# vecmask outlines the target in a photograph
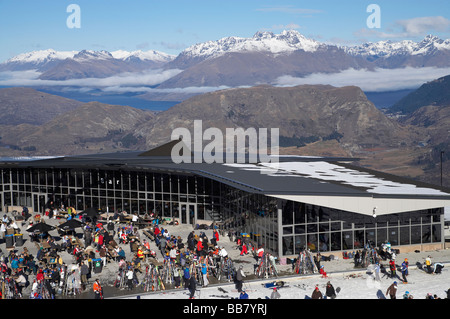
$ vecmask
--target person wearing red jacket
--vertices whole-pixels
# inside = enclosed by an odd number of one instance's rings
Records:
[[[396,267],[395,260],[391,259],[389,262],[389,265],[391,273],[391,278],[397,277],[396,276]]]
[[[201,239],[199,241],[198,239],[197,246],[197,254],[200,256],[202,253],[202,251],[204,247],[203,248],[203,243]]]
[[[95,299],[103,299],[103,291],[101,286],[99,282],[99,279],[96,279],[93,285],[93,290],[95,295]]]
[[[245,255],[243,254],[247,255],[248,253],[247,247],[245,243],[243,243],[242,246],[240,257],[241,256]]]

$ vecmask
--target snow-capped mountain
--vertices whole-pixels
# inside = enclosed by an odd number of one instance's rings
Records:
[[[46,50],[42,50],[25,53],[20,54],[9,59],[4,63],[44,63],[50,60],[62,60],[73,57],[78,51],[57,51],[53,49],[48,49]]]
[[[68,58],[72,58],[78,51],[57,51],[53,49],[49,49],[45,50],[41,50],[24,53],[15,56],[0,64],[0,71],[14,71],[33,70],[44,71],[50,68],[56,64]]]
[[[113,52],[84,50],[78,52],[49,50],[35,51],[18,55],[1,64],[0,71],[35,70],[41,73],[39,79],[52,80],[62,80],[92,77],[106,77],[125,72],[138,72],[151,69],[177,69],[183,71],[160,84],[160,88],[175,88],[197,86],[243,86],[267,83],[272,85],[281,76],[302,77],[316,73],[335,73],[350,69],[358,70],[363,69],[372,70],[376,68],[392,69],[410,67],[450,67],[450,39],[443,40],[431,35],[418,42],[407,40],[397,42],[391,41],[370,42],[355,46],[345,46],[331,45],[308,38],[294,30],[286,30],[278,34],[266,31],[260,31],[248,38],[233,36],[225,37],[215,41],[208,41],[190,46],[176,56],[156,51],[131,51],[117,50]]]
[[[72,59],[78,62],[90,61],[95,60],[103,60],[114,59],[114,58],[110,52],[103,50],[99,51],[87,50],[83,50],[73,55]]]
[[[228,37],[215,41],[209,41],[196,44],[184,50],[179,54],[186,56],[207,58],[219,56],[229,52],[269,52],[273,54],[287,53],[299,50],[303,50],[309,52],[314,52],[321,44],[316,41],[305,37],[297,31],[293,30],[285,31],[278,35],[268,31],[258,32],[251,38],[233,37]]]
[[[145,51],[140,50],[132,51],[119,50],[111,52],[112,56],[117,59],[124,60],[139,59],[145,61],[145,60],[165,63],[173,60],[176,56],[172,55],[162,52],[153,50]]]
[[[425,55],[432,54],[440,50],[450,50],[450,39],[444,40],[432,35],[428,35],[421,42],[416,42],[409,40],[405,40],[396,42],[390,41],[369,42],[358,46],[347,47],[343,46],[342,48],[348,53],[355,56],[389,57],[399,55]]]
[[[116,60],[133,63],[143,62],[143,65],[159,66],[174,59],[175,56],[154,50],[144,51],[130,51],[120,50],[109,52],[105,50],[97,51],[92,50],[72,51],[57,51],[53,49],[34,51],[20,54],[11,58],[0,64],[0,71],[12,71],[35,70],[41,72],[46,71],[68,59],[81,63],[86,62],[99,62],[109,60]]]

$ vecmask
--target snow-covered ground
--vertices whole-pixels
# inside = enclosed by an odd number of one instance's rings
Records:
[[[272,288],[265,288],[263,284],[277,280],[282,280],[286,285],[278,290],[282,299],[309,299],[316,285],[318,285],[321,292],[325,295],[325,287],[329,280],[335,289],[340,288],[337,299],[390,299],[386,294],[387,288],[396,280],[398,284],[397,298],[401,299],[407,290],[415,299],[425,299],[428,293],[435,295],[444,300],[447,296],[446,292],[450,287],[450,265],[445,264],[441,274],[428,274],[414,266],[410,267],[408,283],[404,284],[399,278],[391,278],[381,275],[381,281],[375,281],[375,277],[371,271],[361,270],[329,273],[327,278],[322,278],[319,274],[276,279],[245,281],[243,287],[248,294],[250,299],[264,299],[271,296]],[[195,299],[225,299],[238,298],[239,294],[233,284],[223,284],[202,288],[198,287]],[[120,297],[126,299],[189,299],[189,291],[182,289],[144,294],[138,294]]]

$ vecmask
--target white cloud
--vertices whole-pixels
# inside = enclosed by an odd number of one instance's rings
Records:
[[[411,36],[419,36],[429,32],[437,31],[441,32],[444,31],[448,31],[450,26],[450,20],[445,18],[441,16],[436,16],[434,17],[420,17],[409,19],[404,20],[400,20],[396,22],[399,26],[401,26],[404,32],[405,33]]]
[[[377,29],[371,29],[363,28],[355,32],[354,35],[358,37],[374,37],[382,39],[394,39],[401,38],[422,37],[428,34],[432,34],[438,32],[450,32],[450,20],[440,16],[433,16],[431,17],[420,17],[409,19],[395,21],[395,23],[384,31]]]
[[[128,87],[153,86],[161,83],[182,72],[182,70],[174,69],[168,70],[151,70],[138,73],[123,73],[109,77],[103,78],[91,78],[60,80],[43,80],[38,78],[40,73],[36,71],[26,71],[4,72],[0,72],[0,86],[53,86],[64,87],[71,86],[87,88],[96,88],[105,89],[109,87]]]
[[[319,73],[315,73],[302,78],[294,77],[287,75],[279,77],[273,85],[280,86],[293,86],[307,84],[328,84],[336,87],[351,86],[359,86],[363,91],[372,92],[377,92],[416,88],[425,83],[450,74],[450,68],[438,68],[432,67],[416,68],[409,67],[400,69],[378,69],[371,71],[364,69],[359,70],[353,69],[348,69],[338,73],[329,74]]]

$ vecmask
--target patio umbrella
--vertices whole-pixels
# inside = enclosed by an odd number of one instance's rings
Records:
[[[94,249],[92,246],[89,246],[85,248],[85,252],[88,253],[92,252]]]
[[[78,220],[74,219],[71,219],[63,223],[58,226],[57,227],[66,231],[69,230],[73,230],[76,228],[81,227],[85,224],[84,223]]]
[[[98,217],[99,215],[99,211],[96,209],[92,207],[90,207],[83,211],[83,215],[85,215],[89,217]]]
[[[33,233],[44,233],[52,230],[56,228],[55,227],[42,222],[41,222],[34,225],[25,231],[27,231]]]

